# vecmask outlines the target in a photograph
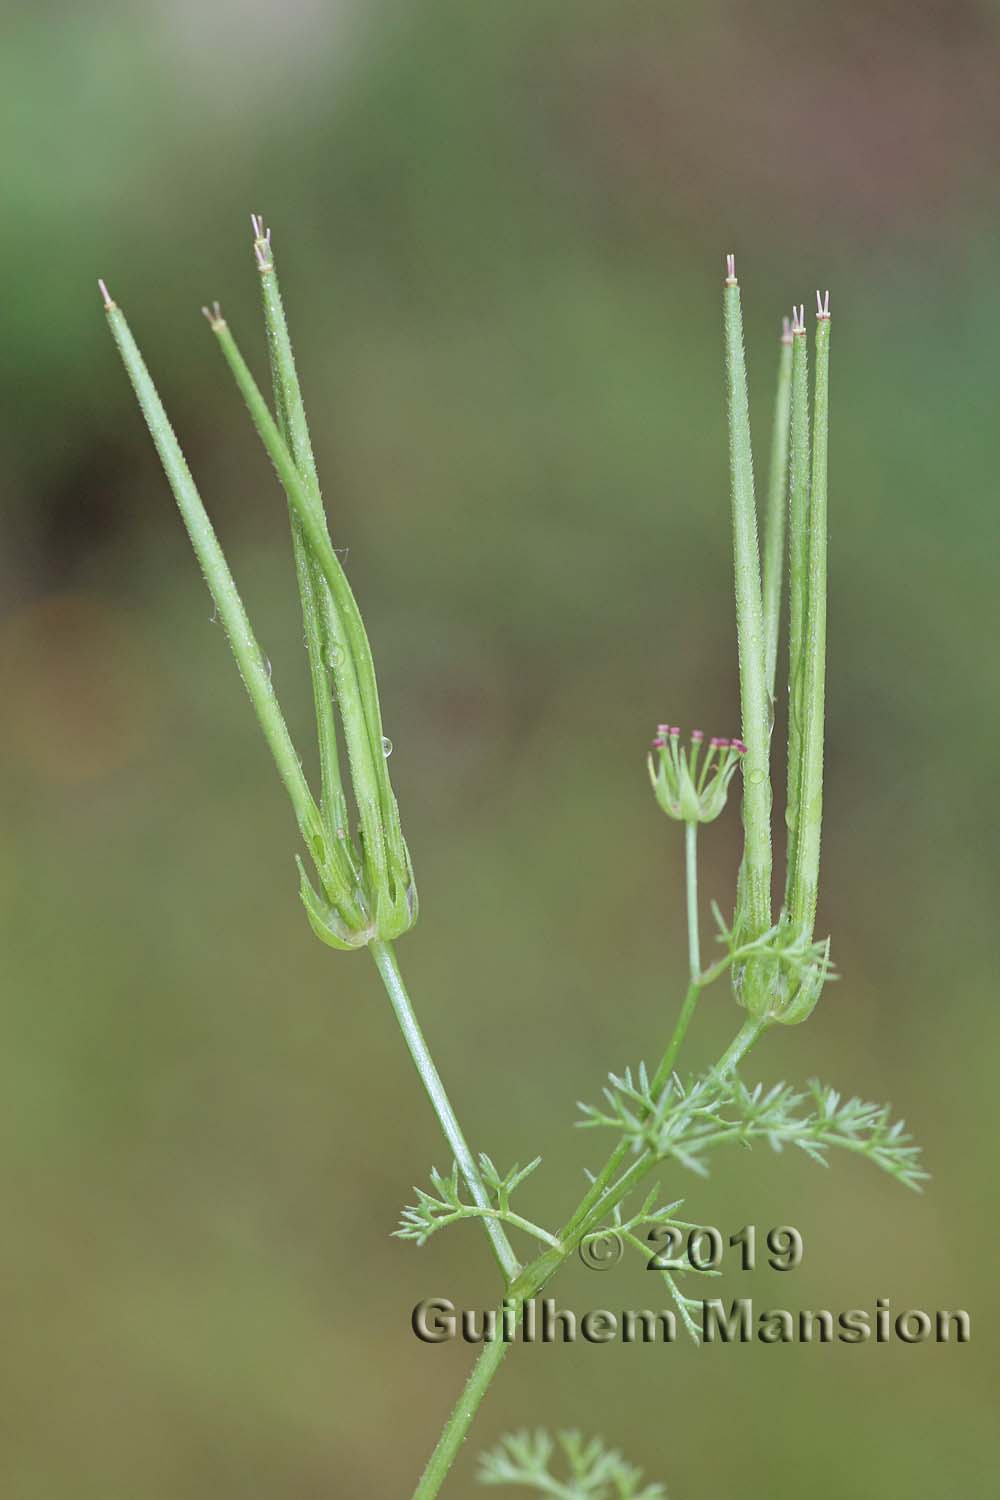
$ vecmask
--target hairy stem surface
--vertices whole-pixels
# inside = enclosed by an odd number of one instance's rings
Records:
[[[724,288],[724,321],[729,429],[729,446],[735,587],[743,735],[748,750],[743,760],[743,813],[745,844],[741,875],[740,922],[750,936],[758,936],[771,926],[771,790],[769,770],[771,710],[766,678],[763,610],[740,290],[734,274],[729,275]]]
[[[289,501],[290,525],[314,702],[322,791],[321,804],[332,846],[338,846],[350,821],[341,778],[331,681],[331,650],[337,643],[327,639],[326,622],[329,614],[328,587],[316,562],[311,557],[301,521]],[[259,237],[254,242],[257,251],[277,425],[305,484],[314,492],[321,506],[320,486],[304,406],[269,241]],[[220,318],[209,315],[213,328]],[[260,251],[266,246],[267,253],[261,258]]]
[[[624,1200],[659,1163],[652,1150],[642,1151],[619,1178],[618,1173],[632,1149],[623,1141],[615,1148],[605,1166],[559,1235],[559,1247],[541,1252],[510,1285],[507,1307],[512,1297],[517,1311],[539,1293],[575,1250],[588,1229],[595,1226],[620,1202]],[[447,1421],[413,1496],[413,1500],[435,1500],[509,1346],[499,1339],[484,1345],[460,1398]],[[653,1091],[667,1082],[690,1020],[701,985],[693,981],[687,992],[678,1021],[656,1073]],[[765,1022],[749,1018],[725,1052],[717,1068],[724,1073],[736,1066],[765,1028]]]
[[[781,340],[773,425],[765,534],[763,577],[763,601],[765,640],[765,665],[768,694],[773,705],[780,624],[784,557],[786,499],[787,495],[790,403],[793,337],[786,319]]]
[[[810,485],[810,443],[808,393],[808,349],[804,326],[797,317],[794,332],[790,429],[789,549],[788,735],[786,825],[788,834],[785,903],[787,911],[797,880],[802,761],[801,750],[804,717],[805,665],[804,648],[809,585],[808,572]]]
[[[417,1486],[413,1493],[413,1500],[435,1500],[467,1435],[472,1422],[509,1347],[502,1339],[485,1343],[459,1399],[445,1425]]]
[[[803,649],[803,681],[800,748],[801,764],[794,872],[789,891],[789,917],[808,940],[814,931],[819,874],[823,787],[827,605],[827,464],[830,318],[826,312],[818,317],[816,328],[812,463],[806,560],[807,596]]]

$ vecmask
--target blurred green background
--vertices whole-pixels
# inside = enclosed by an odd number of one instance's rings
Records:
[[[793,1276],[728,1274],[724,1292],[784,1306],[969,1308],[970,1347],[517,1348],[509,1359],[445,1493],[472,1494],[475,1454],[509,1427],[549,1423],[602,1433],[679,1496],[917,1497],[989,1492],[995,1429],[996,1081],[997,407],[1000,14],[992,0],[846,4],[362,1],[9,7],[4,22],[4,330],[0,346],[0,573],[2,1014],[0,1028],[1,1487],[12,1500],[407,1496],[472,1357],[467,1347],[421,1347],[408,1330],[411,1305],[432,1294],[488,1306],[496,1282],[477,1226],[460,1226],[420,1250],[388,1237],[401,1206],[445,1154],[370,964],[313,942],[296,896],[294,828],[100,313],[98,274],[128,312],[224,540],[301,744],[308,734],[307,685],[281,499],[197,310],[217,295],[257,369],[265,369],[247,215],[257,209],[272,223],[329,507],[373,640],[423,916],[399,954],[469,1136],[502,1164],[544,1153],[523,1205],[552,1222],[570,1208],[600,1143],[571,1129],[576,1098],[595,1099],[604,1071],[659,1053],[685,974],[679,838],[651,801],[642,758],[655,721],[738,732],[720,327],[722,253],[735,249],[744,290],[758,473],[766,463],[779,314],[829,285],[834,309],[828,809],[821,919],[842,975],[808,1026],[771,1033],[750,1070],[768,1078],[813,1076],[896,1106],[925,1146],[933,1183],[918,1199],[856,1161],[719,1160],[709,1183],[669,1177],[694,1219],[801,1227],[807,1259]],[[574,1263],[554,1287],[568,1307],[640,1307],[661,1296],[637,1262],[601,1278]],[[734,809],[703,838],[704,889],[729,901],[740,843]],[[703,1003],[688,1060],[711,1061],[740,1020],[723,985]]]

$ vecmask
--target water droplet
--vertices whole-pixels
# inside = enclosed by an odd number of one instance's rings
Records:
[[[344,662],[344,652],[342,647],[338,644],[334,643],[328,649],[327,658],[328,664],[331,670],[336,670]]]
[[[270,683],[272,676],[272,665],[269,658],[265,658],[266,668],[268,680]]]
[[[757,786],[762,784],[766,779],[764,771],[759,768],[753,770],[749,773],[748,780],[751,785]]]
[[[382,742],[383,755],[387,758],[392,754],[393,748],[393,742],[387,737],[383,735]]]

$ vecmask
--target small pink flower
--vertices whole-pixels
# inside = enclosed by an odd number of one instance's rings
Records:
[[[711,822],[721,813],[729,785],[740,757],[748,748],[739,740],[713,736],[703,753],[704,731],[698,729],[691,731],[689,747],[676,745],[681,733],[679,726],[660,724],[648,758],[649,772],[657,800],[662,808],[671,818],[689,823]]]

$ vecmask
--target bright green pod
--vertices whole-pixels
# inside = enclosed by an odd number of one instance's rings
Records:
[[[728,413],[734,574],[744,752],[742,758],[744,847],[738,880],[734,930],[740,943],[757,938],[770,929],[772,868],[770,755],[771,701],[767,681],[763,606],[741,302],[733,255],[728,257],[723,301]],[[768,956],[755,956],[734,967],[731,975],[736,999],[758,1020],[773,1000],[774,964]]]
[[[763,600],[765,643],[765,667],[768,693],[773,708],[780,623],[784,564],[785,520],[789,475],[789,437],[792,364],[794,340],[789,319],[784,318],[782,328],[773,423],[765,533],[763,573]]]
[[[301,834],[315,866],[334,893],[346,923],[362,925],[366,915],[356,899],[355,882],[342,878],[331,862],[331,847],[322,815],[311,794],[276,695],[267,661],[259,646],[226,559],[156,389],[124,315],[101,282],[108,323],[136,395],[192,545],[208,585],[255,712],[293,806]]]
[[[327,640],[360,828],[361,896],[368,920],[354,934],[353,946],[362,946],[375,939],[386,941],[403,934],[416,921],[418,905],[412,868],[386,766],[388,743],[382,736],[377,697],[365,692],[366,677],[375,684],[371,652],[354,596],[331,541],[318,495],[308,488],[225,321],[219,315],[211,326],[295,515],[300,522],[311,555],[325,585],[321,595]],[[315,931],[335,947],[344,941],[342,918],[333,895],[323,882],[330,903],[317,929],[316,914],[324,911],[322,899],[314,892],[302,894]]]
[[[830,320],[828,292],[825,301],[819,299],[816,333],[812,456],[808,538],[806,553],[807,597],[802,657],[799,802],[795,833],[795,856],[787,903],[789,921],[804,940],[811,940],[814,929],[819,879],[823,786],[827,612],[827,559],[828,537],[827,500]]]
[[[790,675],[788,861],[785,908],[781,926],[788,951],[799,954],[797,962],[784,964],[770,1018],[785,1024],[798,1024],[810,1016],[831,973],[829,942],[813,943],[819,879],[823,788],[827,606],[829,370],[830,324],[829,293],[822,299],[818,292],[811,453],[809,444],[804,317],[801,308],[797,318],[792,425],[791,588],[793,607]]]
[[[799,850],[798,835],[802,754],[803,701],[805,688],[805,637],[809,587],[808,552],[810,498],[810,433],[808,379],[808,350],[803,308],[794,309],[791,409],[789,509],[789,623],[787,797],[786,802],[787,852],[785,906],[787,912],[795,882]]]
[[[738,924],[745,936],[757,937],[771,925],[771,790],[769,770],[770,707],[766,676],[764,628],[749,412],[740,293],[732,255],[728,259],[723,298],[728,411],[733,548],[743,739],[747,749],[743,758],[743,816],[745,840],[741,870]]]
[[[334,840],[348,823],[349,815],[342,782],[329,665],[330,649],[325,630],[324,594],[327,587],[307,546],[300,519],[289,505],[290,527],[313,695],[322,790],[321,804],[330,838]],[[276,420],[280,431],[303,478],[321,503],[319,482],[304,407],[270,244],[270,235],[258,215],[253,215],[254,251],[260,275]]]

